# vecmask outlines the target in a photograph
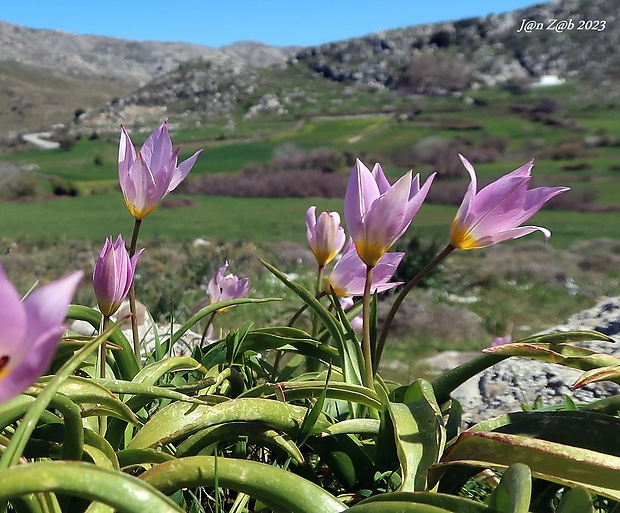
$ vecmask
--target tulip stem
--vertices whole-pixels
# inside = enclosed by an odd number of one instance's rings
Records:
[[[105,379],[106,375],[107,346],[107,337],[102,343],[99,348],[100,353],[99,356],[99,375],[101,379]],[[99,434],[104,438],[107,428],[107,424],[104,416],[100,415],[98,418],[99,430]],[[109,316],[106,315],[102,315],[100,324],[99,335],[105,332],[108,326],[109,322]]]
[[[212,324],[214,320],[215,315],[217,314],[217,310],[210,315],[206,325],[203,331],[200,343],[200,347],[203,347],[205,341],[207,337],[207,333],[209,328]]]
[[[323,264],[318,266],[317,276],[315,297],[319,298],[321,297],[323,276],[325,267]],[[319,319],[318,315],[315,311],[312,315],[311,326],[311,337],[316,340],[319,330]],[[318,372],[321,367],[321,361],[309,358],[306,361],[306,372]]]
[[[363,323],[362,346],[362,351],[364,359],[364,366],[365,386],[373,390],[374,376],[372,358],[372,352],[370,338],[370,323],[371,289],[374,270],[374,266],[367,265],[366,276],[363,298]]]
[[[399,293],[388,313],[379,337],[377,345],[374,365],[372,373],[374,374],[378,369],[388,334],[393,320],[401,304],[412,288],[418,284],[429,272],[443,261],[456,248],[449,243],[440,253],[411,279]]]
[[[321,294],[323,277],[325,266],[319,265],[317,274],[316,291],[316,298]],[[318,330],[318,315],[314,312],[312,323],[312,338],[316,338]]]
[[[135,275],[129,290],[129,300],[131,316],[131,321],[134,351],[137,361],[141,362],[140,355],[139,338],[137,320],[136,299],[134,282],[135,284]],[[140,219],[135,219],[135,220],[129,252],[130,259],[135,255],[136,251],[138,236],[142,220]]]

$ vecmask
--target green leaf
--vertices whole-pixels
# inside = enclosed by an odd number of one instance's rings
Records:
[[[52,462],[42,461],[0,470],[0,501],[6,501],[29,493],[52,492],[59,494],[79,497],[92,501],[97,501],[113,507],[120,513],[141,513],[148,511],[163,513],[183,513],[181,509],[155,489],[141,480],[126,474],[98,467],[89,463],[61,461]]]
[[[503,433],[525,435],[558,443],[610,454],[616,456],[620,456],[620,418],[596,412],[588,411],[554,411],[518,412],[500,416],[480,423],[470,428],[469,432],[486,431],[497,431]]]
[[[279,468],[253,461],[205,456],[196,456],[177,459],[160,464],[139,476],[146,482],[166,494],[170,494],[180,489],[205,486],[214,487],[216,480],[218,486],[246,493],[259,500],[273,510],[297,513],[337,513],[347,509],[343,503],[317,485],[297,475]]]
[[[222,441],[241,440],[246,439],[254,443],[258,443],[271,449],[283,451],[300,464],[304,464],[304,458],[298,446],[285,434],[253,422],[232,422],[224,424],[220,424],[206,428],[190,436],[177,447],[176,457],[194,456],[207,447]]]
[[[572,386],[573,389],[577,389],[596,382],[607,380],[618,382],[620,381],[620,365],[616,365],[614,366],[600,368],[596,368],[583,373],[575,382]]]
[[[307,408],[292,405],[278,401],[258,398],[239,398],[214,405],[191,405],[179,402],[172,403],[158,411],[138,432],[129,444],[127,448],[144,448],[167,444],[187,437],[201,430],[215,425],[233,422],[256,422],[293,436],[297,431],[307,413]],[[317,432],[326,428],[329,423],[322,415],[316,426]]]
[[[430,480],[433,485],[438,482],[447,467],[455,465],[468,465],[486,468],[505,468],[514,463],[523,463],[529,466],[534,476],[559,484],[569,486],[582,486],[594,493],[616,500],[620,500],[620,457],[610,455],[590,450],[520,435],[490,432],[467,432],[460,435],[457,441],[445,452],[441,462],[432,469]]]
[[[96,380],[84,378],[76,376],[70,376],[59,386],[59,393],[63,394],[77,404],[96,404],[105,407],[107,411],[130,423],[138,424],[138,420],[133,411],[107,388]],[[47,377],[40,378],[42,383],[49,383],[53,377]],[[113,383],[113,380],[108,381]]]
[[[340,434],[331,436],[314,437],[308,441],[308,445],[320,458],[322,463],[326,465],[340,483],[349,491],[372,485],[369,481],[373,474],[372,470],[374,465],[371,459],[362,445],[355,436],[347,434]]]
[[[373,496],[351,507],[347,512],[358,513],[471,513],[501,513],[488,506],[470,499],[437,493],[423,492],[392,492]]]
[[[268,385],[262,385],[249,390],[243,393],[240,397],[275,397],[276,393],[275,388],[277,387],[278,393],[282,393],[287,401],[315,398],[319,397],[325,388],[325,382],[315,380],[299,381],[300,382],[291,381]],[[330,381],[326,390],[326,397],[365,405],[375,409],[381,409],[381,404],[378,394],[364,386],[335,381]]]
[[[553,361],[563,360],[562,352],[569,358],[576,358],[587,362],[587,357],[594,354],[593,352],[579,347],[561,344],[594,340],[613,342],[613,339],[599,332],[584,330],[579,331],[557,332],[529,337],[517,342],[485,349],[484,354],[445,373],[433,381],[433,386],[438,403],[442,404],[448,400],[451,392],[470,378],[501,361],[511,356],[525,356],[520,354],[512,354],[520,351],[513,348],[518,344],[524,344],[528,345],[539,344],[542,349],[545,343],[554,350]],[[597,355],[586,370],[599,366],[603,358]],[[544,350],[530,352],[527,356],[543,358]],[[550,353],[546,353],[546,358],[550,358]]]
[[[521,463],[517,463],[510,466],[504,473],[498,485],[494,490],[489,498],[488,505],[502,513],[528,513],[532,491],[532,486],[531,473],[529,467]]]
[[[564,494],[555,512],[556,513],[595,513],[593,506],[592,499],[589,492],[584,488],[580,486],[573,488]]]
[[[141,396],[149,399],[146,400],[157,399],[166,399],[175,400],[197,404],[205,404],[205,401],[196,397],[192,397],[176,391],[170,388],[166,388],[155,386],[151,386],[139,383],[115,380],[99,379],[91,380],[97,382],[110,391],[119,394],[130,394],[136,396]],[[134,408],[140,409],[135,404]],[[128,401],[127,406],[132,404]]]
[[[380,424],[380,420],[376,419],[360,418],[353,419],[348,419],[338,422],[327,427],[324,432],[327,435],[350,434],[355,434],[376,436],[379,430]]]
[[[237,355],[246,336],[253,324],[252,321],[244,325],[240,330],[231,330],[226,337],[224,342],[226,347],[226,359],[230,367],[235,363]]]
[[[429,468],[438,461],[445,444],[445,431],[439,407],[436,403],[431,384],[422,380],[418,380],[411,385],[405,394],[405,403],[392,403],[385,398],[384,403],[387,415],[383,418],[389,417],[395,445],[401,470],[402,483],[399,490],[404,492],[423,491],[427,490],[427,473]],[[377,447],[381,451],[381,445],[378,441]]]

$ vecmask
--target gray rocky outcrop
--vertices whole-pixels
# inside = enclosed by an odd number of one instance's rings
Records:
[[[464,414],[464,422],[471,423],[502,414],[522,410],[522,404],[533,405],[539,396],[544,406],[563,402],[566,395],[576,402],[588,402],[620,393],[620,386],[612,382],[605,381],[574,390],[570,387],[583,372],[560,365],[524,358],[513,358],[498,363],[472,378],[454,391],[453,396],[462,403]],[[600,352],[620,356],[620,297],[604,299],[592,308],[573,315],[564,323],[549,331],[594,330],[610,336],[615,342],[588,341],[577,345]],[[450,360],[445,357],[435,357],[435,361]],[[466,358],[475,356],[467,353]]]

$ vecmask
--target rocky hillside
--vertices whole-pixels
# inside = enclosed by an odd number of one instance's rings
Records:
[[[117,126],[119,119],[138,124],[161,118],[162,114],[196,120],[222,115],[231,120],[261,112],[305,114],[309,112],[324,113],[326,107],[349,97],[374,94],[377,90],[438,95],[498,84],[511,83],[518,86],[546,75],[559,75],[568,79],[593,81],[611,95],[620,76],[620,30],[617,0],[554,0],[549,3],[503,14],[392,30],[309,48],[275,48],[256,43],[239,43],[218,49],[181,43],[140,42],[29,29],[0,22],[0,45],[4,62],[15,61],[27,66],[48,70],[62,70],[63,75],[98,77],[102,93],[95,97],[108,99],[99,103],[83,100],[70,108],[86,110],[82,125]],[[0,81],[0,97],[9,98],[0,107],[0,114],[23,112],[22,105],[30,106],[30,113],[37,110],[20,94],[18,85],[5,95]],[[70,109],[61,120],[69,122],[74,111]],[[4,125],[14,127],[25,115]],[[389,97],[384,96],[382,108],[389,108]],[[42,82],[50,84],[47,74]],[[61,103],[55,96],[54,105]]]
[[[283,62],[294,52],[295,48],[273,47],[261,43],[247,42],[237,43],[217,49],[206,46],[184,43],[145,41],[133,41],[108,37],[79,35],[58,31],[33,29],[0,21],[0,35],[1,61],[15,61],[26,64],[61,70],[72,75],[79,75],[115,77],[122,81],[143,84],[158,76],[175,69],[179,64],[198,59],[207,60],[224,56],[230,57],[253,67],[261,67]]]
[[[33,29],[0,21],[0,135],[6,141],[13,141],[18,132],[46,130],[56,123],[68,123],[77,112],[98,110],[114,98],[120,98],[188,62],[231,59],[253,69],[285,62],[299,47],[282,48],[251,42],[240,42],[219,49],[192,44],[126,40],[96,36],[84,36],[58,31]]]
[[[308,66],[328,78],[339,81],[373,82],[392,87],[402,84],[407,67],[420,63],[421,70],[411,70],[413,74],[434,72],[431,68],[443,59],[457,63],[462,69],[451,68],[453,81],[455,71],[464,74],[471,84],[491,85],[517,78],[530,78],[550,74],[589,79],[614,79],[620,76],[620,27],[617,0],[556,0],[549,3],[498,15],[460,20],[448,23],[432,24],[381,32],[366,37],[328,44],[320,47],[304,49],[297,53],[295,60]],[[530,22],[524,32],[522,25],[524,20]],[[435,61],[423,59],[427,55],[432,55]],[[575,26],[566,25],[570,20]]]
[[[304,99],[318,103],[306,81],[319,77],[335,96],[372,93],[378,89],[395,90],[418,94],[444,94],[479,87],[510,83],[518,86],[546,75],[558,75],[567,79],[594,81],[600,84],[612,84],[620,75],[620,32],[616,0],[556,0],[549,3],[503,14],[380,32],[363,37],[302,49],[289,59],[276,82],[268,79],[274,72],[249,66],[237,59],[220,58],[208,62],[190,63],[158,78],[106,109],[108,117],[127,119],[132,107],[146,108],[165,104],[168,111],[201,117],[243,111],[248,115],[258,111],[283,112],[304,111]],[[339,90],[328,84],[343,84]]]

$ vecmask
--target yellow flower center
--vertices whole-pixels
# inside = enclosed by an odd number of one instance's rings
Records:
[[[132,215],[136,220],[142,220],[157,207],[157,204],[153,205],[143,209],[138,209],[129,203],[125,197],[125,202],[127,207]]]
[[[327,278],[325,282],[324,289],[327,294],[331,294],[333,288],[333,292],[339,297],[343,297],[347,295],[347,294],[346,290],[342,289],[341,288],[336,286],[332,281],[331,276]]]
[[[322,251],[315,248],[311,248],[312,251],[317,261],[318,265],[322,266],[326,266],[330,262],[331,262],[338,252],[334,251]]]
[[[457,227],[454,221],[451,228],[451,243],[454,247],[462,250],[466,250],[477,249],[481,247],[477,242],[477,239],[471,235],[471,232],[462,227]]]
[[[390,246],[384,247],[375,242],[373,243],[368,243],[364,239],[355,241],[355,244],[358,254],[363,262],[367,265],[374,266],[379,262],[385,253],[389,250]]]
[[[5,377],[8,372],[8,364],[10,359],[8,355],[3,355],[5,356],[0,357],[0,380]]]

